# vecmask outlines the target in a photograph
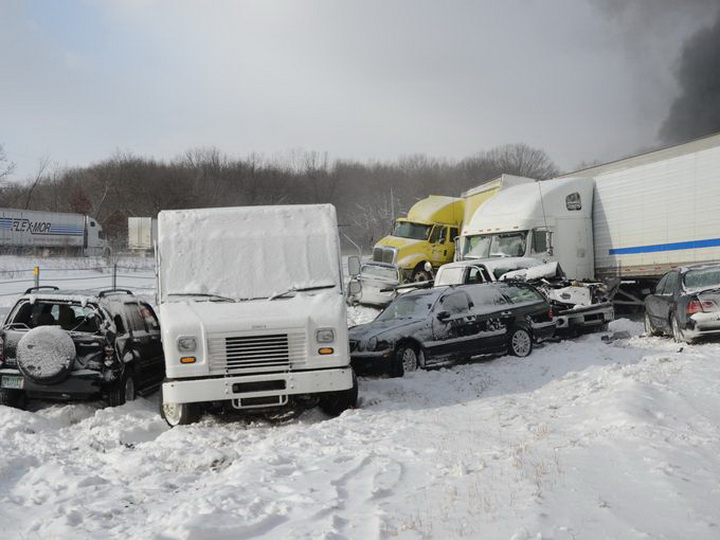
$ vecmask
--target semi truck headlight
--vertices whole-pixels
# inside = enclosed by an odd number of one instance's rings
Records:
[[[196,351],[197,347],[197,339],[193,336],[182,336],[177,339],[177,350],[183,353],[187,353]]]
[[[329,343],[333,342],[335,338],[334,331],[332,328],[321,328],[316,331],[316,339],[318,343]]]

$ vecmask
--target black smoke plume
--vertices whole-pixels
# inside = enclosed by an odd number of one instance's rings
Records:
[[[713,25],[698,31],[684,44],[677,73],[677,78],[680,88],[680,94],[672,104],[669,114],[659,132],[659,136],[666,144],[675,144],[685,142],[714,133],[720,132],[720,12]]]

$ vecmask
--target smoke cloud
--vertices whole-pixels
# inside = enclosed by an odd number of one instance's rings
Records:
[[[683,45],[677,76],[681,92],[672,104],[669,115],[660,129],[659,136],[666,143],[675,144],[684,142],[720,131],[720,12],[713,26],[699,30]]]

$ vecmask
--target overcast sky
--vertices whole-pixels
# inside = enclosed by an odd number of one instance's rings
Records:
[[[331,160],[342,159],[391,161],[414,153],[456,160],[511,142],[542,149],[564,170],[575,170],[582,162],[605,161],[659,145],[657,134],[679,89],[674,77],[682,43],[715,16],[718,0],[256,0],[183,1],[179,0],[0,0],[0,144],[16,167],[15,180],[33,176],[44,158],[58,168],[88,165],[122,152],[169,161],[194,148],[214,147],[236,159],[256,152],[271,157],[299,150],[326,152]]]

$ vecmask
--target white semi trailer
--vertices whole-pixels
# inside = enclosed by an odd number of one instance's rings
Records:
[[[615,303],[642,305],[641,298],[665,272],[674,267],[720,259],[720,134],[688,143],[573,173],[565,177],[508,188],[483,205],[463,227],[457,252],[458,260],[492,257],[532,257],[544,262],[557,261],[567,277],[584,287],[591,281],[591,293],[578,295],[594,299],[593,304],[614,298]],[[575,295],[568,289],[559,293],[571,305]]]
[[[107,254],[108,246],[104,231],[95,219],[85,215],[2,208],[0,212],[0,247],[4,252],[21,253],[44,250],[57,251],[88,256],[101,256]]]

